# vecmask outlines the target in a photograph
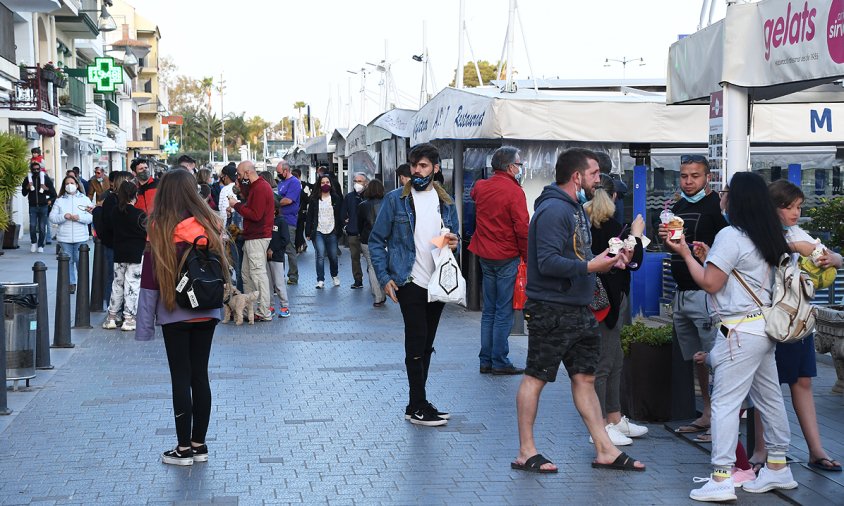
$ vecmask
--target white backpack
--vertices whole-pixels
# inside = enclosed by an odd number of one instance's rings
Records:
[[[765,307],[737,270],[733,270],[736,278],[762,311],[765,322],[765,331],[769,338],[779,343],[791,343],[801,339],[815,328],[816,309],[811,303],[815,294],[815,287],[808,274],[801,270],[797,263],[793,261],[790,255],[784,253],[781,258],[779,264],[775,270],[772,294],[772,303],[770,307]]]

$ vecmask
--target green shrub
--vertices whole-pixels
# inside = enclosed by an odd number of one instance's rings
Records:
[[[844,197],[837,197],[835,198],[821,198],[818,206],[807,210],[806,215],[811,218],[811,223],[806,226],[807,229],[813,232],[829,233],[830,238],[829,242],[824,241],[827,246],[840,251],[840,248],[844,247]]]
[[[629,355],[630,347],[631,343],[641,343],[653,346],[660,346],[671,343],[673,327],[672,325],[666,325],[658,327],[651,327],[647,326],[641,321],[637,321],[630,325],[623,326],[620,333],[620,338],[623,351],[625,356]]]
[[[10,202],[20,187],[22,182],[28,171],[28,167],[26,158],[27,152],[27,143],[23,138],[7,133],[0,133],[0,230],[5,230],[11,219]]]

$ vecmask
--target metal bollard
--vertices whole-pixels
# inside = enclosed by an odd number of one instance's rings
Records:
[[[2,388],[0,388],[0,415],[9,415],[12,411],[7,406],[6,368],[7,370],[6,349],[5,320],[1,326],[0,324],[0,377],[2,377]],[[4,300],[5,290],[5,286],[0,285],[0,301]]]
[[[69,280],[69,265],[70,257],[62,251],[58,256],[58,262],[56,290],[56,307],[54,337],[52,347],[57,348],[70,348],[75,347],[71,342],[70,307]]]
[[[90,296],[90,312],[103,312],[105,271],[104,264],[104,247],[99,238],[94,238],[94,257]]]
[[[90,282],[89,273],[90,266],[89,261],[89,253],[90,249],[87,244],[82,244],[79,249],[78,276],[78,282],[76,295],[76,308],[74,328],[90,329],[90,311],[89,286]]]
[[[52,369],[50,351],[49,310],[47,300],[47,277],[46,273],[48,269],[43,262],[38,261],[32,266],[33,274],[33,282],[39,285],[37,295],[39,303],[37,310],[36,353],[36,369]]]

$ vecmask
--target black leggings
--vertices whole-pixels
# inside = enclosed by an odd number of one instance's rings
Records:
[[[427,289],[410,282],[399,288],[397,295],[405,326],[405,361],[409,385],[409,402],[412,411],[422,408],[427,403],[426,386],[436,332],[444,306],[443,302],[427,302]]]
[[[212,399],[208,373],[208,365],[213,335],[218,319],[199,322],[180,322],[162,325],[165,345],[171,376],[175,422],[179,447],[189,447],[191,442],[204,443],[209,423]]]

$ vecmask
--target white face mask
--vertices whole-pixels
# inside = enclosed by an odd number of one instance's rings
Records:
[[[78,188],[76,184],[70,183],[65,185],[65,189],[67,193],[71,194],[75,194]]]
[[[364,185],[360,183],[354,183],[354,189],[357,193],[361,193],[363,191],[364,187]]]

